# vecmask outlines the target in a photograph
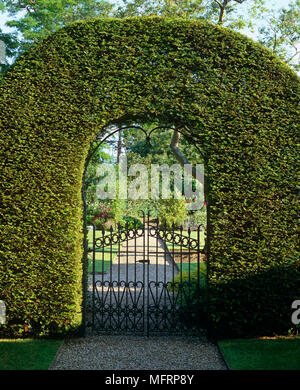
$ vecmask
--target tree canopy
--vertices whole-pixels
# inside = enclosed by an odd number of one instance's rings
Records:
[[[7,56],[10,61],[20,53],[29,48],[35,43],[57,30],[77,20],[85,20],[96,17],[105,17],[109,16],[121,18],[131,16],[141,16],[145,15],[205,20],[231,29],[240,31],[246,28],[254,31],[255,26],[258,30],[258,40],[275,53],[284,61],[296,69],[299,69],[299,10],[300,0],[293,0],[285,7],[276,12],[269,10],[265,0],[177,0],[126,0],[118,1],[96,0],[0,0],[0,11],[8,14],[10,18],[6,25],[13,28],[13,32],[5,33],[0,30],[0,40],[4,41],[7,47]],[[258,23],[263,19],[265,23],[258,28]],[[7,69],[7,65],[1,67],[2,73]]]

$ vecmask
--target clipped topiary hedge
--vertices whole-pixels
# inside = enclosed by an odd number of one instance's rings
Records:
[[[82,322],[83,224],[81,190],[84,165],[90,144],[103,125],[111,122],[156,120],[180,126],[190,140],[204,148],[206,159],[206,171],[209,177],[209,318],[213,329],[221,334],[242,334],[284,331],[291,327],[290,316],[291,301],[300,296],[296,219],[299,208],[296,195],[297,150],[295,144],[297,129],[298,80],[296,75],[268,51],[240,34],[197,21],[172,20],[156,18],[100,19],[76,23],[53,34],[20,58],[7,74],[0,86],[0,258],[0,297],[7,305],[7,324],[0,328],[1,335],[55,335],[78,330]]]

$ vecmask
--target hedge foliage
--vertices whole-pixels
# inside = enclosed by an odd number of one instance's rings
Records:
[[[6,302],[8,323],[0,331],[6,335],[49,335],[76,331],[82,323],[82,293],[83,249],[81,185],[84,165],[90,144],[103,125],[113,122],[149,121],[154,120],[179,126],[190,140],[204,148],[209,179],[209,303],[210,323],[218,333],[244,334],[283,331],[290,328],[291,301],[300,297],[297,222],[299,211],[296,186],[297,158],[298,80],[296,75],[266,49],[237,33],[197,21],[145,18],[94,20],[72,24],[49,37],[18,59],[0,86],[0,161],[1,167],[0,208],[0,298]]]

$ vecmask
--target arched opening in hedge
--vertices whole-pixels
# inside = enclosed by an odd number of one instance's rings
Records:
[[[87,332],[112,332],[125,331],[150,334],[160,332],[168,333],[193,332],[206,326],[203,312],[207,274],[206,248],[205,244],[207,216],[204,189],[204,168],[203,151],[185,137],[183,129],[176,129],[170,121],[166,124],[158,123],[155,117],[150,123],[130,122],[127,117],[127,122],[112,123],[103,127],[92,143],[86,160],[83,181],[83,187],[85,246],[85,271],[84,296],[85,302],[84,321]],[[180,138],[180,150],[177,146]],[[192,157],[193,165],[188,161]]]
[[[209,180],[210,238],[209,249],[210,263],[209,318],[212,328],[223,334],[258,334],[284,331],[290,328],[290,304],[299,294],[299,265],[295,219],[299,208],[296,190],[297,151],[295,145],[297,130],[298,79],[296,75],[265,49],[240,34],[196,21],[171,20],[156,18],[131,18],[98,20],[70,25],[51,36],[21,57],[7,74],[0,87],[1,214],[0,227],[1,233],[0,297],[7,305],[7,324],[1,328],[1,333],[7,335],[35,334],[42,335],[77,331],[82,323],[82,209],[81,188],[84,165],[90,143],[100,127],[114,120],[145,120],[154,118],[184,128],[190,141],[204,148]]]

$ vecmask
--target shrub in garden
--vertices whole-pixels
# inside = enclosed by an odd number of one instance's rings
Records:
[[[174,224],[175,229],[183,224],[188,214],[186,208],[185,199],[161,199],[160,202],[160,207],[158,211],[158,216],[160,223],[164,226],[165,224],[167,228],[171,229]]]
[[[144,227],[143,223],[138,219],[134,217],[126,216],[124,216],[121,221],[120,224],[122,227],[126,227],[129,229],[140,229]]]
[[[113,213],[111,208],[109,205],[101,204],[98,207],[97,214],[95,214],[93,218],[93,222],[95,225],[97,229],[104,229],[107,227],[107,223],[110,218],[112,219],[113,217]]]
[[[111,226],[115,227],[118,223],[122,221],[123,216],[125,213],[126,200],[115,199],[111,200],[98,201],[97,204],[88,205],[87,210],[87,223],[93,222],[97,229],[106,229]]]
[[[96,215],[100,214],[99,205],[98,203],[87,204],[87,209],[86,216],[87,224],[91,224],[93,222],[94,218]]]
[[[291,304],[293,301],[293,296],[299,296],[300,288],[300,268],[298,260],[294,260],[289,264],[280,263],[270,266],[266,264],[259,269],[256,267],[242,273],[240,271],[238,277],[233,278],[231,273],[224,273],[222,278],[210,280],[208,292],[209,300],[208,312],[211,318],[219,323],[214,332],[215,336],[220,338],[233,337],[248,337],[262,335],[268,336],[286,334],[288,330],[295,328],[291,321]],[[219,311],[214,311],[216,306]]]
[[[206,207],[203,207],[198,210],[192,211],[188,213],[188,216],[185,222],[187,225],[195,228],[200,225],[202,225],[205,227],[207,222],[207,218]]]
[[[143,213],[146,217],[149,211],[150,217],[151,218],[157,218],[157,217],[159,213],[160,204],[160,200],[152,199],[128,199],[127,202],[126,211],[127,209],[127,214],[130,215],[137,217],[137,216],[142,217]]]
[[[111,200],[111,204],[112,216],[114,222],[117,226],[117,224],[122,222],[123,217],[126,212],[126,200],[120,199],[116,198],[118,199],[115,199]]]

